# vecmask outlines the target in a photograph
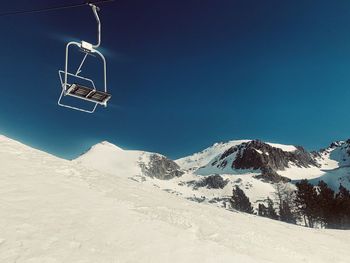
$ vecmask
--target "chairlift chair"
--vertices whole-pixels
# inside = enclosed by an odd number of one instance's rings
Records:
[[[85,41],[78,42],[72,41],[66,44],[65,65],[65,69],[58,72],[59,74],[62,90],[58,101],[58,105],[64,107],[88,113],[93,113],[96,109],[98,105],[102,105],[107,108],[107,103],[110,99],[112,95],[107,92],[106,64],[106,60],[102,53],[97,50],[101,42],[101,23],[98,14],[99,8],[90,2],[89,6],[91,7],[97,22],[98,39],[97,44],[93,45]],[[92,79],[80,76],[84,64],[88,55],[97,55],[103,60],[103,79],[104,85],[103,90],[97,90]],[[71,46],[76,46],[85,54],[76,72],[72,73],[68,72],[69,58],[69,50]],[[92,103],[92,108],[88,109],[63,103],[62,100],[64,96],[69,96]],[[82,80],[89,85],[82,85],[75,81],[69,82],[68,79],[69,76],[74,78],[76,80]]]

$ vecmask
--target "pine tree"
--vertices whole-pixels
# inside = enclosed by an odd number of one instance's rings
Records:
[[[296,206],[303,217],[305,222],[305,225],[312,228],[314,226],[317,219],[317,193],[315,189],[312,184],[309,183],[307,179],[304,179],[297,183],[296,182],[297,189],[295,201]]]
[[[280,183],[275,184],[275,190],[276,188],[275,196],[278,203],[279,211],[279,218],[281,221],[293,224],[296,224],[297,218],[297,216],[293,209],[294,201],[295,194],[293,189],[287,184],[282,182],[278,182]]]
[[[258,215],[264,217],[266,217],[267,213],[267,209],[265,205],[263,204],[259,204],[258,209]]]
[[[328,186],[325,182],[321,180],[318,184],[318,188],[317,203],[318,209],[317,214],[318,218],[323,226],[327,228],[331,226],[333,224],[334,218],[334,214],[335,200],[334,191],[328,187]]]
[[[340,184],[339,188],[339,192],[336,194],[335,201],[335,213],[337,217],[337,222],[334,226],[343,229],[350,229],[350,194],[349,190],[348,190]]]
[[[278,218],[278,216],[274,207],[274,204],[272,200],[268,197],[267,200],[268,205],[267,210],[267,217],[269,217],[269,218],[277,220]]]
[[[233,188],[233,194],[231,199],[232,207],[240,211],[247,213],[253,214],[254,212],[254,210],[251,204],[249,199],[245,194],[243,190],[241,190],[238,186],[235,186],[234,190]]]
[[[292,211],[292,210],[288,202],[284,200],[283,200],[279,207],[279,211],[280,219],[281,221],[293,224],[296,224],[296,218]]]

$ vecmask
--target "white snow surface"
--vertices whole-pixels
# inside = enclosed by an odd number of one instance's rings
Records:
[[[101,171],[105,173],[114,174],[118,173],[119,176],[141,175],[141,169],[138,164],[142,162],[144,163],[148,163],[150,155],[154,154],[153,153],[142,151],[129,150],[125,150],[110,143],[106,141],[100,143],[93,146],[90,150],[73,161],[86,167],[94,169]]]
[[[198,168],[206,165],[215,157],[220,154],[221,154],[228,149],[234,146],[247,142],[251,141],[249,140],[232,140],[234,141],[216,143],[213,145],[207,148],[202,151],[189,156],[178,159],[175,162],[182,168],[186,170],[189,169],[194,170]]]
[[[273,147],[282,149],[283,151],[288,152],[292,152],[298,149],[295,146],[291,145],[287,145],[274,143],[266,142],[268,144]]]
[[[135,163],[135,157],[129,156],[124,158],[125,165],[119,170],[115,170],[113,175],[79,165],[77,161],[67,161],[42,152],[1,136],[0,143],[0,262],[34,263],[80,262],[193,262],[314,262],[348,262],[350,255],[348,247],[350,240],[350,231],[344,231],[309,229],[254,216],[229,211],[204,204],[198,204],[168,193],[148,184],[129,180],[135,171],[134,167],[127,168],[126,162]]]

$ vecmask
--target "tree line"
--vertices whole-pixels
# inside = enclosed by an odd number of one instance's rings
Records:
[[[265,203],[258,203],[258,208],[257,215],[294,224],[303,224],[308,227],[312,228],[317,227],[337,229],[350,229],[350,191],[340,184],[338,192],[334,192],[324,181],[319,181],[318,185],[313,185],[306,179],[296,183],[296,190],[291,190],[287,184],[281,183],[276,184],[276,192],[274,200],[268,197]],[[243,212],[254,214],[254,209],[249,199],[245,194],[237,185],[233,190],[233,194],[231,198],[231,203],[233,208]]]

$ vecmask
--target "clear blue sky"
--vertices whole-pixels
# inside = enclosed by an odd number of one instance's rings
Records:
[[[281,143],[302,145],[309,149],[325,147],[331,141],[350,137],[349,107],[350,91],[350,1],[240,0],[153,0],[117,0],[113,3],[103,5],[100,15],[103,24],[102,49],[108,60],[108,73],[109,89],[113,96],[109,109],[100,108],[92,115],[77,112],[58,107],[56,103],[60,90],[57,70],[63,68],[65,42],[76,38],[95,42],[95,21],[89,7],[30,15],[0,17],[1,47],[0,74],[1,78],[0,115],[0,133],[62,157],[72,158],[99,141],[106,140],[128,149],[136,149],[160,152],[174,158],[195,152],[215,142],[236,139],[255,138]],[[76,3],[81,1],[45,0],[12,0],[1,4],[1,12]]]

